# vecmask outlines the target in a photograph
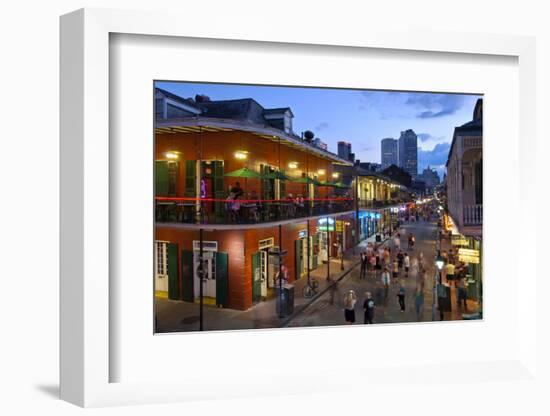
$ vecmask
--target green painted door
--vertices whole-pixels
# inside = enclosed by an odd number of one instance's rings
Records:
[[[196,197],[196,160],[187,160],[185,163],[185,197]]]
[[[193,302],[194,300],[194,291],[193,293],[194,285],[193,260],[193,252],[189,250],[183,250],[181,258],[182,264],[182,298],[184,301]]]
[[[254,303],[260,302],[261,298],[261,252],[257,252],[252,254],[252,299]]]
[[[296,280],[301,278],[302,264],[302,249],[303,251],[302,245],[302,241],[303,240],[299,239],[295,241],[295,272]]]
[[[169,190],[169,170],[167,161],[155,161],[155,196],[159,196],[164,197],[168,196]]]
[[[228,254],[223,252],[216,252],[216,305],[224,307],[228,307]]]
[[[179,281],[178,258],[178,243],[167,243],[167,261],[168,283],[168,297],[175,300],[179,299]]]

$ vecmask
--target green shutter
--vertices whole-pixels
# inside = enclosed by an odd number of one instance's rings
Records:
[[[193,252],[189,250],[183,250],[181,258],[182,264],[182,298],[184,301],[193,302],[194,300],[194,294],[193,290],[194,286],[193,259]]]
[[[185,197],[196,197],[196,160],[187,160],[185,163]]]
[[[301,277],[302,265],[302,240],[298,238],[295,242],[295,265],[296,269],[295,272],[296,280],[300,279]]]
[[[216,252],[216,305],[224,307],[228,307],[228,254],[221,252]]]
[[[227,197],[225,188],[224,177],[224,168],[223,161],[213,161],[213,170],[214,174],[213,181],[213,187],[214,197],[219,200],[223,200]],[[215,208],[215,212],[217,216],[223,216],[225,209],[225,203],[219,201],[214,204]]]
[[[164,197],[168,196],[169,188],[169,176],[168,161],[155,161],[155,196],[162,196]]]
[[[252,299],[254,303],[261,301],[261,252],[257,252],[252,254]]]
[[[168,285],[168,297],[175,300],[179,299],[179,282],[178,259],[178,247],[177,243],[167,243],[167,257]]]
[[[286,196],[286,181],[282,180],[280,180],[280,192],[281,198],[285,198]],[[285,172],[284,169],[283,171],[282,169],[281,172],[284,176]]]

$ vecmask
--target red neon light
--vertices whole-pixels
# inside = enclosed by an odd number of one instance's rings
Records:
[[[297,202],[293,199],[275,199],[271,200],[263,199],[234,199],[236,200],[209,198],[185,197],[154,197],[158,201],[172,201],[176,202],[181,201],[189,201],[212,202],[229,202],[249,203],[272,202],[279,202],[293,203]],[[303,198],[303,202],[310,201],[350,201],[354,199],[350,198]]]

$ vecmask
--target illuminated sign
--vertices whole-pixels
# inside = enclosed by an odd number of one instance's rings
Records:
[[[479,264],[480,261],[479,256],[479,250],[471,249],[459,248],[458,254],[459,256],[459,261],[466,263]]]
[[[305,238],[307,234],[307,230],[302,230],[298,232],[299,239],[300,238]]]

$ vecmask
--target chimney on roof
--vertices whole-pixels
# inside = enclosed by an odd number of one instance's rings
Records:
[[[209,96],[203,95],[201,94],[197,94],[195,97],[195,101],[198,103],[209,102],[211,101]]]

